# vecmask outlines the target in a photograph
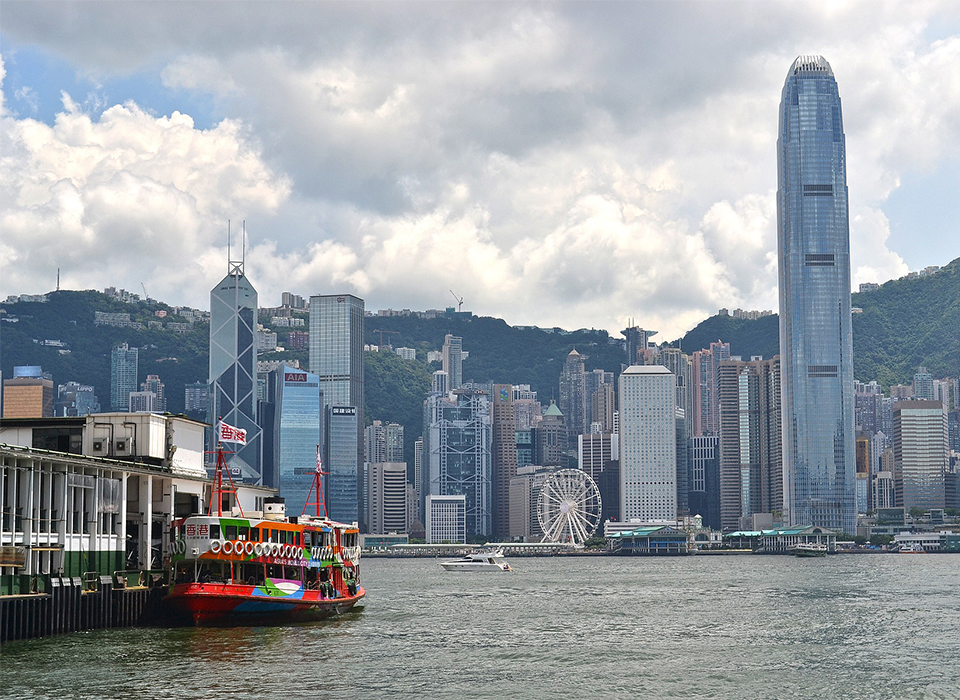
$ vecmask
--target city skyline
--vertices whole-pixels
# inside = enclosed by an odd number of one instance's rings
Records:
[[[248,265],[265,299],[291,288],[305,295],[334,288],[366,299],[368,307],[437,308],[464,297],[464,308],[522,325],[620,328],[636,316],[673,338],[718,308],[773,308],[776,291],[774,167],[770,157],[776,132],[776,95],[783,69],[798,53],[826,54],[845,85],[846,138],[860,165],[850,172],[852,282],[880,282],[960,256],[956,192],[960,178],[960,96],[953,67],[960,45],[957,7],[925,3],[907,17],[894,6],[854,2],[839,8],[818,4],[498,4],[495,12],[459,5],[426,11],[400,2],[373,15],[367,6],[244,3],[244,13],[218,12],[198,3],[127,8],[113,4],[12,3],[4,4],[3,125],[12,145],[1,207],[5,225],[1,293],[41,293],[54,288],[59,267],[62,288],[99,287],[101,278],[178,303],[198,306],[224,254],[226,221],[246,219],[251,235]],[[132,53],[128,36],[145,20],[156,30]]]

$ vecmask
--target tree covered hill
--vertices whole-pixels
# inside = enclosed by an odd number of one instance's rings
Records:
[[[104,410],[109,410],[111,349],[122,341],[140,348],[139,380],[156,373],[165,382],[170,412],[183,411],[183,384],[207,380],[209,325],[198,321],[186,333],[148,326],[150,322],[183,322],[168,305],[156,302],[125,303],[96,291],[61,291],[48,294],[46,303],[20,301],[0,306],[0,371],[9,378],[15,365],[41,365],[58,384],[73,380],[94,386]],[[462,364],[465,381],[529,384],[545,402],[557,397],[559,376],[566,356],[573,348],[587,356],[586,367],[618,372],[624,359],[621,336],[585,328],[577,331],[510,326],[500,319],[462,314],[430,319],[414,316],[366,317],[365,326],[366,343],[416,348],[417,361],[403,360],[393,353],[366,353],[366,419],[398,422],[406,426],[409,444],[421,430],[423,396],[439,363],[426,364],[426,352],[441,349],[446,333],[461,337],[469,358]],[[883,384],[908,383],[917,367],[924,364],[936,377],[960,374],[960,258],[932,275],[889,281],[875,291],[853,294],[853,306],[863,310],[853,316],[855,377],[865,382],[875,378]],[[709,317],[677,341],[688,354],[719,339],[730,343],[733,355],[773,357],[778,351],[778,317],[774,315],[751,321],[724,316]],[[143,323],[143,329],[93,325],[96,312],[129,313],[131,321]],[[298,359],[305,368],[309,354],[302,351],[265,354],[261,359]],[[275,328],[282,346],[289,332],[302,329]],[[158,320],[157,310],[167,311],[167,317]]]
[[[920,277],[906,277],[885,283],[877,290],[852,294],[852,306],[863,311],[853,314],[854,372],[857,379],[863,381],[877,380],[883,386],[910,382],[917,368],[923,364],[935,377],[957,376],[960,372],[960,257],[935,273]],[[779,320],[777,314],[756,320],[740,320],[727,316],[715,316],[705,320],[678,341],[685,351],[691,352],[719,339],[730,343],[732,354],[747,357],[757,354],[769,359],[779,351]]]

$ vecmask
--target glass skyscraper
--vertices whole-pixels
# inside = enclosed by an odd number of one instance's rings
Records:
[[[309,370],[318,377],[327,424],[325,428],[329,441],[324,448],[330,473],[327,479],[330,496],[328,505],[336,507],[330,516],[345,522],[359,521],[363,517],[359,503],[361,472],[364,457],[363,420],[364,386],[363,350],[364,342],[364,301],[350,294],[333,295],[313,295],[310,300]],[[352,456],[347,442],[347,423],[353,428]],[[356,501],[352,507],[345,502],[351,497]]]
[[[210,423],[215,425],[219,418],[230,425],[247,430],[247,445],[233,447],[235,452],[226,456],[228,466],[239,468],[242,481],[258,484],[262,483],[260,456],[261,435],[257,420],[256,374],[256,331],[258,298],[257,293],[243,273],[243,262],[229,262],[227,275],[211,292],[209,379]]]
[[[302,513],[314,480],[317,448],[321,443],[321,396],[317,375],[282,364],[277,371],[275,395],[275,424],[273,436],[273,467],[276,481],[274,485],[285,499],[287,514],[297,516]]]
[[[791,525],[812,524],[855,533],[855,451],[848,201],[845,161],[845,144],[838,87],[830,64],[821,56],[799,56],[791,66],[781,96],[778,144],[778,237],[784,479],[784,506]]]

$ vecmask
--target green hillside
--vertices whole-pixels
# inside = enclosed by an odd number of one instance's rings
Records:
[[[439,363],[426,364],[426,352],[441,349],[445,334],[460,336],[469,355],[462,366],[466,381],[530,384],[545,403],[557,396],[559,375],[566,355],[574,348],[588,356],[586,367],[618,372],[624,357],[619,334],[612,337],[604,330],[567,330],[510,326],[500,319],[455,313],[447,317],[428,319],[411,316],[365,318],[366,343],[416,348],[417,361],[403,360],[393,353],[367,353],[365,417],[404,424],[409,457],[421,429],[423,396]],[[56,385],[71,380],[94,385],[104,410],[109,409],[111,348],[122,341],[140,348],[139,380],[156,373],[166,385],[169,411],[183,411],[183,384],[207,379],[209,330],[205,321],[182,333],[147,327],[150,322],[185,322],[163,303],[124,303],[95,291],[62,291],[50,293],[46,303],[22,302],[0,305],[0,370],[9,378],[15,365],[38,364],[53,375]],[[863,310],[853,316],[855,376],[862,381],[876,379],[884,385],[909,382],[921,363],[937,377],[960,375],[960,258],[933,275],[890,281],[875,291],[853,295],[853,306]],[[677,342],[688,354],[719,339],[730,343],[733,355],[771,357],[778,352],[778,317],[774,315],[751,321],[724,316],[709,317]],[[94,326],[95,311],[127,313],[145,326],[141,329]],[[298,359],[305,368],[308,363],[307,351],[264,354],[263,359]],[[301,329],[274,328],[282,345],[290,331]],[[43,341],[61,341],[66,347],[45,345]],[[155,316],[160,309],[170,314],[163,318]]]
[[[853,315],[854,376],[861,381],[876,380],[884,386],[910,382],[918,366],[923,365],[936,377],[957,376],[960,372],[960,258],[933,274],[923,277],[904,278],[887,282],[876,291],[852,294],[852,306],[863,310]],[[678,341],[686,352],[691,352],[719,339],[731,343],[731,354],[744,356],[761,355],[768,359],[778,352],[779,316],[773,315],[753,321],[734,319],[728,316],[714,316],[704,321]]]

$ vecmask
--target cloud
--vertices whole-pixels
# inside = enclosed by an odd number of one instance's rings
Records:
[[[474,312],[503,316],[513,323],[616,328],[630,316],[672,338],[720,307],[776,308],[776,142],[778,100],[788,67],[798,53],[824,53],[839,79],[846,131],[854,281],[879,281],[905,272],[902,252],[891,251],[884,202],[904,178],[960,156],[960,35],[950,35],[959,13],[951,3],[918,2],[907,16],[899,3],[556,3],[552,4],[248,3],[230,5],[203,3],[139,3],[132,11],[94,2],[55,8],[43,3],[12,3],[4,18],[5,34],[57,51],[97,78],[156,67],[168,94],[209,96],[225,119],[204,132],[186,114],[152,115],[149,104],[126,103],[108,108],[96,122],[70,100],[52,127],[10,117],[12,164],[24,172],[4,176],[5,212],[18,227],[2,243],[26,272],[2,282],[5,289],[50,272],[52,248],[31,249],[30,229],[43,246],[60,227],[77,243],[70,273],[94,286],[138,282],[147,257],[153,296],[168,285],[176,300],[202,305],[223,267],[224,220],[245,217],[252,235],[247,267],[265,305],[276,303],[282,289],[304,294],[349,290],[366,298],[368,308],[444,306],[453,288]],[[186,255],[147,255],[157,240],[168,240]],[[119,260],[93,272],[90,262],[110,253]],[[144,28],[135,47],[127,40],[134,28]]]
[[[226,120],[211,130],[196,130],[191,118],[176,112],[169,117],[154,117],[132,103],[110,107],[95,121],[65,94],[63,110],[52,127],[30,119],[3,116],[4,152],[0,178],[0,227],[4,231],[0,251],[4,264],[2,289],[7,293],[48,290],[59,266],[68,286],[101,288],[115,281],[131,286],[148,280],[152,296],[175,299],[188,296],[197,303],[216,274],[214,266],[204,267],[208,251],[222,247],[227,220],[241,212],[255,215],[275,211],[289,195],[289,182],[265,166],[255,145],[243,134],[240,124]]]

